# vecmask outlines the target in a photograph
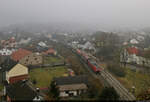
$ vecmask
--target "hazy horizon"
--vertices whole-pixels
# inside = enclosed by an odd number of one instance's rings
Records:
[[[86,25],[92,26],[98,26],[106,28],[122,28],[126,27],[129,28],[136,27],[140,28],[145,27],[149,27],[150,25],[149,18],[150,20],[150,1],[148,0],[0,0],[0,15],[1,13],[0,22],[0,27],[6,26],[12,24],[24,24],[32,22],[42,23],[55,22],[59,23],[62,22],[67,22]]]

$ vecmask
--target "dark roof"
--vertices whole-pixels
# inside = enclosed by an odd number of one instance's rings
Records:
[[[79,84],[83,83],[88,84],[88,80],[87,76],[83,75],[79,75],[81,76],[74,76],[64,77],[54,78],[54,82],[55,81],[57,85],[62,85],[75,84]]]
[[[7,59],[11,57],[9,56],[0,56],[0,64],[1,64]]]
[[[0,66],[2,69],[0,70],[4,71],[8,71],[14,67],[18,62],[14,61],[10,58],[7,58],[4,62],[0,64]]]
[[[48,48],[46,47],[36,46],[37,51],[40,52],[44,52],[48,50]]]
[[[19,81],[13,84],[9,84],[7,87],[6,85],[6,92],[9,97],[13,100],[32,100],[37,96],[37,92],[33,90],[30,86],[29,87],[27,83],[26,85],[26,83],[22,81]]]
[[[83,90],[88,88],[86,84],[82,83],[80,84],[76,84],[64,85],[60,85],[58,86],[59,90],[59,91],[63,91],[76,90],[82,90],[83,88]]]

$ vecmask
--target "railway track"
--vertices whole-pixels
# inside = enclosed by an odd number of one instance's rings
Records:
[[[80,60],[91,74],[95,77],[99,78],[100,81],[103,82],[104,86],[109,87],[113,87],[120,96],[120,100],[129,101],[134,101],[137,99],[122,85],[121,84],[121,83],[112,76],[108,71],[104,70],[101,71],[101,74],[97,75],[93,72],[91,71],[89,67],[84,61],[82,57],[78,55],[74,49],[70,48],[70,51],[71,49],[73,53],[77,55],[80,59]],[[100,61],[98,60],[97,59],[97,58],[93,56],[90,54],[89,53],[90,57],[91,57],[97,61],[98,62]]]
[[[98,76],[101,76],[113,87],[120,96],[120,100],[133,101],[137,99],[125,88],[124,87],[124,86],[120,84],[120,82],[113,77],[110,73],[104,70],[100,73],[102,74]]]
[[[101,77],[99,76],[103,77],[103,79],[107,80],[108,83],[113,87],[114,87],[117,92],[120,96],[120,97],[122,100],[126,100],[131,101],[136,100],[135,96],[132,95],[119,81],[115,78],[106,70],[105,71],[103,67],[103,71],[101,71],[101,75],[98,76]],[[92,54],[87,54],[89,55],[98,62],[100,61],[96,58],[97,57],[90,55]]]
[[[116,80],[106,69],[105,71],[103,67],[103,70],[100,72],[102,73],[96,76],[101,80],[99,81],[103,82],[104,86],[108,87],[112,86],[110,87],[113,87],[120,96],[120,100],[130,101],[134,101],[137,99],[122,85],[121,84],[118,80]],[[81,61],[86,67],[88,70],[90,69],[87,65],[86,66],[84,61],[83,60],[81,56],[80,59],[82,59]],[[91,55],[89,56],[97,60],[98,61],[96,58]],[[92,74],[91,70],[89,72]],[[73,51],[74,53],[76,52],[74,51]]]

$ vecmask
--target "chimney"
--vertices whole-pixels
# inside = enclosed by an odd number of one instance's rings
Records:
[[[36,92],[39,93],[40,92],[39,88],[36,88]]]

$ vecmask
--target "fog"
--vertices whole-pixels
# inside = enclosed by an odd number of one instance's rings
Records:
[[[118,28],[121,27],[146,27],[150,26],[150,0],[0,0],[0,27],[6,26],[12,24],[20,24],[34,22],[48,23],[49,22],[55,22],[59,23],[59,22],[63,23],[67,22],[81,24],[92,25],[99,26],[107,28],[114,27]]]

